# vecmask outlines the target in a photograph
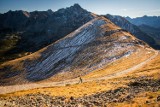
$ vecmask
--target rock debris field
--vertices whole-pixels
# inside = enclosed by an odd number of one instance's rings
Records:
[[[13,107],[13,106],[20,107],[29,107],[33,106],[38,107],[45,107],[43,106],[52,107],[90,107],[97,106],[99,107],[104,106],[104,107],[111,103],[118,103],[127,102],[131,102],[133,98],[135,98],[139,93],[148,92],[156,92],[160,90],[160,80],[155,80],[142,77],[138,78],[137,77],[134,81],[127,84],[127,87],[121,87],[114,90],[111,90],[97,93],[92,95],[86,96],[81,97],[77,98],[72,97],[68,98],[61,96],[51,96],[47,94],[38,93],[34,94],[27,94],[23,96],[5,97],[0,97],[0,106]],[[155,102],[160,104],[160,95],[158,95],[154,101]],[[145,103],[150,105],[150,101],[146,101]]]

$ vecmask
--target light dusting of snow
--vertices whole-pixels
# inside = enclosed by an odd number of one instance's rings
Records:
[[[119,39],[120,41],[125,40],[128,38],[124,35],[125,36],[120,36]]]
[[[113,39],[113,41],[106,40],[108,36],[105,36],[106,31],[107,30],[101,27],[105,24],[109,24],[107,22],[101,19],[95,18],[78,29],[66,36],[65,38],[61,39],[53,44],[47,49],[48,51],[42,53],[42,60],[36,62],[35,65],[29,65],[26,67],[26,71],[28,71],[28,78],[33,79],[38,78],[42,79],[53,74],[57,72],[64,71],[69,71],[77,68],[74,66],[79,67],[78,69],[84,71],[91,71],[102,67],[107,64],[115,61],[123,57],[127,57],[133,53],[134,49],[134,44],[132,43],[123,43],[123,40],[128,39],[127,35],[119,36],[118,35],[118,39]],[[109,31],[113,33],[112,34],[117,32],[121,32],[121,30],[117,29],[118,30]],[[101,38],[105,38],[104,40]],[[109,39],[111,39],[110,36]]]
[[[55,69],[53,70],[54,66],[56,69],[56,65],[58,66],[59,61],[63,60],[64,59],[68,59],[68,60],[73,58],[75,54],[81,47],[81,46],[86,44],[93,40],[96,36],[101,36],[100,32],[99,34],[100,26],[106,23],[104,22],[106,21],[100,20],[95,19],[90,22],[86,24],[77,30],[73,33],[72,33],[65,38],[54,45],[54,49],[49,51],[53,51],[51,55],[50,55],[45,59],[42,62],[38,63],[37,64],[35,67],[28,67],[28,71],[31,71],[29,77],[32,76],[34,79],[33,75],[35,76],[39,76],[46,73],[46,72],[50,71],[54,71]],[[61,64],[61,66],[65,66],[63,65]]]

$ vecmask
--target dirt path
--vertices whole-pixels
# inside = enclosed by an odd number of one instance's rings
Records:
[[[55,82],[43,83],[39,84],[33,83],[20,85],[6,86],[0,86],[0,94],[4,94],[13,92],[18,91],[27,90],[37,88],[47,87],[60,86],[65,86],[67,84],[75,84],[79,82],[79,79],[70,79],[72,80],[68,80],[59,82]],[[97,80],[109,79],[117,77],[127,73],[135,70],[143,66],[150,61],[156,57],[159,53],[158,51],[155,51],[155,55],[152,56],[148,59],[143,62],[139,63],[141,64],[136,65],[131,68],[124,70],[120,72],[108,75],[106,75],[102,77],[89,79],[83,80],[83,82],[87,82]]]

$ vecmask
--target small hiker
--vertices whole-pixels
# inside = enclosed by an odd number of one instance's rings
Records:
[[[79,76],[79,83],[82,83],[83,82],[81,76]]]

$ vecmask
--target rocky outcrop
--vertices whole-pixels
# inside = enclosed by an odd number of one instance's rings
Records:
[[[87,96],[79,97],[80,98],[75,98],[72,96],[69,98],[68,98],[61,96],[51,96],[47,94],[38,93],[34,94],[28,94],[21,96],[9,97],[0,97],[1,104],[0,105],[3,106],[7,106],[11,105],[14,106],[18,106],[18,107],[23,105],[24,106],[45,106],[49,107],[51,106],[62,107],[60,106],[69,107],[78,107],[76,106],[91,107],[95,106],[102,107],[102,106],[106,107],[110,104],[117,103],[129,102],[132,103],[132,99],[137,98],[139,93],[148,92],[158,92],[158,91],[160,88],[160,81],[158,80],[149,79],[145,78],[136,78],[134,81],[129,83],[128,86],[129,87],[120,87],[116,89],[112,90],[106,91],[101,92]],[[154,99],[154,103],[159,104],[160,102],[160,96],[157,95],[157,97],[155,101]],[[150,100],[148,99],[146,102],[146,104],[150,104]],[[152,100],[151,97],[150,99]],[[153,104],[153,101],[152,102]]]

